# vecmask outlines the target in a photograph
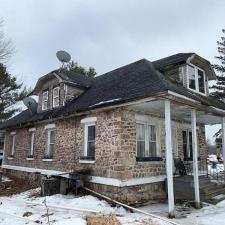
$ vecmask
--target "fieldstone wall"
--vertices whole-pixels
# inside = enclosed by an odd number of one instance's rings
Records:
[[[141,178],[153,176],[165,175],[165,139],[164,118],[159,118],[150,114],[149,119],[157,123],[159,147],[159,153],[163,160],[155,162],[136,162],[136,125],[135,112],[125,108],[118,108],[120,109],[109,110],[95,114],[90,114],[85,116],[73,117],[50,122],[39,123],[35,125],[14,130],[16,133],[15,154],[13,159],[8,158],[10,149],[10,130],[6,131],[4,160],[3,164],[8,165],[54,170],[63,172],[77,169],[88,168],[92,169],[92,175],[97,176],[125,180],[135,178]],[[141,201],[166,195],[161,181],[157,183],[133,186],[120,188],[106,185],[92,184],[94,188],[110,195],[121,193],[126,196],[122,198],[128,198],[130,192],[137,197],[134,201]],[[83,153],[84,147],[84,125],[80,121],[84,118],[93,116],[97,118],[96,125],[96,148],[95,163],[91,164],[85,164],[80,161],[80,157]],[[50,123],[56,124],[55,133],[55,144],[53,157],[52,161],[43,161],[46,145],[46,133],[45,126]],[[191,128],[191,124],[185,124],[174,120],[171,125],[176,128],[177,136],[177,145],[179,157],[183,158],[182,130]],[[29,147],[29,135],[28,128],[36,127],[34,150],[34,160],[26,160]],[[205,137],[204,125],[198,125],[199,155],[206,158]],[[14,172],[12,173],[22,177],[20,172]],[[128,201],[128,199],[119,199],[117,200]],[[159,196],[157,193],[157,188],[159,191]]]

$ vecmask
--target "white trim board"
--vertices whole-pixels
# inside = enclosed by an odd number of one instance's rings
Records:
[[[106,185],[120,187],[133,186],[138,185],[155,183],[164,181],[166,179],[166,175],[163,175],[159,176],[155,176],[140,178],[135,178],[126,180],[122,180],[113,178],[109,178],[96,176],[91,176],[90,182],[93,183]],[[8,165],[2,165],[2,168],[6,169],[10,169],[20,171],[27,172],[31,172],[35,173],[36,172],[46,175],[56,175],[64,173],[65,172],[60,171],[50,170],[46,170],[37,168],[25,167],[16,166]],[[67,177],[68,179],[69,175],[67,173],[66,175],[62,175],[62,177]]]
[[[163,175],[159,176],[155,176],[140,178],[136,178],[125,180],[121,180],[113,178],[108,178],[95,176],[91,176],[91,180],[89,180],[93,183],[102,184],[112,186],[122,187],[131,186],[147,184],[155,183],[164,181],[166,179],[166,175]]]

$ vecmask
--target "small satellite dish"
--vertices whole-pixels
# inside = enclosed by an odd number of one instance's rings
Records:
[[[37,111],[37,107],[38,105],[36,101],[31,97],[27,97],[23,99],[23,102],[26,107],[30,110],[31,114],[35,114]]]
[[[70,54],[65,51],[61,50],[59,51],[57,51],[56,55],[59,61],[63,63],[68,63],[71,59],[71,58]]]

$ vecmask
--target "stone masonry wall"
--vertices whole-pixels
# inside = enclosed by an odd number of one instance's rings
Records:
[[[96,127],[96,159],[94,164],[83,164],[79,163],[80,156],[82,155],[84,147],[84,124],[79,123],[83,117],[75,117],[54,122],[56,126],[54,151],[53,160],[48,162],[41,160],[43,159],[46,146],[46,131],[44,127],[49,123],[41,123],[35,126],[36,130],[34,148],[34,160],[26,160],[29,147],[29,136],[28,127],[21,128],[16,130],[15,154],[13,159],[9,159],[10,137],[10,131],[6,132],[5,144],[4,163],[8,165],[23,166],[63,171],[88,167],[92,168],[95,175],[120,179],[141,178],[141,177],[162,175],[165,174],[165,140],[164,119],[150,116],[151,120],[157,121],[157,125],[159,132],[158,137],[160,144],[160,155],[164,160],[160,162],[136,162],[136,143],[135,112],[121,109],[102,112],[96,115],[92,114],[87,116],[97,116]],[[179,157],[183,158],[182,129],[190,129],[190,124],[185,124],[173,121],[172,126],[176,127]],[[201,158],[206,158],[205,135],[204,126],[200,125],[197,130],[199,147],[199,154]]]
[[[63,172],[77,169],[88,168],[92,168],[92,175],[109,178],[114,178],[123,180],[135,178],[141,178],[153,176],[165,175],[165,139],[164,118],[159,118],[149,115],[150,120],[157,124],[158,131],[157,133],[159,145],[159,153],[163,160],[156,162],[136,162],[136,125],[135,112],[124,108],[109,110],[95,114],[70,118],[59,120],[54,122],[56,126],[55,131],[55,144],[53,157],[53,161],[43,161],[44,154],[46,146],[46,133],[45,126],[50,123],[44,122],[35,125],[36,130],[34,148],[34,160],[26,160],[29,147],[28,129],[33,127],[24,127],[12,131],[16,131],[15,155],[13,159],[8,158],[10,145],[10,130],[6,132],[5,145],[4,160],[3,164],[9,165],[36,168],[63,171]],[[85,164],[80,162],[80,157],[83,153],[84,145],[84,124],[81,123],[81,119],[93,116],[97,118],[96,125],[96,148],[95,163],[91,164]],[[135,190],[141,193],[151,199],[148,195],[153,195],[158,196],[154,192],[154,184],[149,184],[133,186],[119,189],[124,193],[130,190],[133,194]],[[178,147],[178,153],[181,158],[183,157],[182,130],[191,128],[190,124],[172,121],[172,126],[176,128]],[[199,153],[203,158],[206,154],[204,126],[200,125],[198,127]],[[115,187],[108,185],[92,184],[94,187],[102,189],[106,192],[110,192],[110,190],[114,190]],[[163,196],[166,192],[160,191],[159,195]],[[135,201],[139,201],[142,197],[139,196]],[[158,188],[162,191],[162,183]],[[148,192],[146,188],[150,188]]]

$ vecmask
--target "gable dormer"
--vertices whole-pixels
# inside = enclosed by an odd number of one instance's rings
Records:
[[[38,81],[33,91],[33,94],[38,95],[38,112],[50,110],[59,107],[64,106],[66,102],[76,98],[84,92],[90,87],[91,83],[91,79],[82,75],[76,74],[72,72],[65,70],[57,70],[53,71],[46,75],[41,77]]]
[[[216,75],[209,61],[205,59],[194,53],[180,53],[178,54],[161,59],[154,62],[153,63],[156,68],[157,69],[162,72],[168,77],[176,82],[181,84],[190,90],[197,93],[207,96],[209,95],[208,84],[208,80],[216,80]]]

